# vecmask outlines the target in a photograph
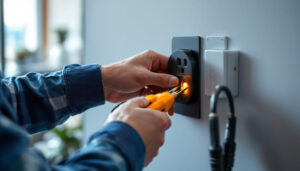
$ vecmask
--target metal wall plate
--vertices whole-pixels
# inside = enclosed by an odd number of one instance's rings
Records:
[[[168,67],[169,73],[175,75],[179,77],[180,81],[185,81],[192,85],[188,95],[181,95],[176,99],[174,107],[176,113],[196,118],[200,118],[201,114],[200,105],[201,107],[200,98],[200,88],[201,84],[200,83],[200,62],[201,62],[200,58],[201,38],[197,36],[193,37],[174,37],[172,40],[172,54],[170,58]]]

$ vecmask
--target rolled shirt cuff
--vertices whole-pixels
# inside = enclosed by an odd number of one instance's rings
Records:
[[[112,143],[121,153],[126,159],[128,163],[129,167],[129,170],[135,171],[139,171],[143,169],[145,160],[145,146],[139,134],[132,127],[125,123],[119,121],[115,121],[108,124],[101,129],[97,132],[92,135],[89,140],[88,143],[98,142],[105,141],[109,143]]]
[[[66,94],[72,115],[83,112],[88,109],[105,103],[104,90],[102,79],[102,75],[100,65],[96,64],[90,65],[79,65],[75,64],[73,65],[69,65],[65,66],[64,71],[64,78],[66,86]]]

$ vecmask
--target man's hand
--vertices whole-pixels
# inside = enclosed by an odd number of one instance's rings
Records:
[[[133,97],[144,95],[151,93],[156,93],[165,90],[164,88],[170,88],[176,86],[179,82],[178,78],[174,76],[167,74],[168,68],[168,57],[158,53],[149,50],[142,53],[132,57],[116,63],[109,65],[101,67],[102,74],[104,87],[105,99],[111,102],[119,102],[124,101]]]
[[[158,153],[159,147],[163,145],[165,132],[171,125],[171,121],[167,114],[163,112],[158,111],[145,108],[149,102],[145,98],[139,97],[126,102],[120,106],[110,114],[106,122],[107,123],[113,121],[120,121],[125,123],[129,125],[136,130],[141,137],[145,145],[146,149],[146,160],[144,166],[148,165]]]

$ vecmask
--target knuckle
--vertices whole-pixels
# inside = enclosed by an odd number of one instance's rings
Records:
[[[154,51],[149,49],[145,51],[145,54],[150,55],[151,55],[155,52]]]
[[[166,119],[164,115],[167,115],[163,112],[162,112],[154,110],[148,110],[149,112],[148,116],[149,115],[151,115],[156,121],[158,128],[158,129],[163,130],[164,130],[169,126],[169,122],[168,119]]]
[[[159,117],[161,127],[165,129],[168,125],[167,121],[162,117]]]
[[[127,106],[122,109],[124,113],[131,113],[131,107],[129,106]]]
[[[135,70],[135,75],[134,75],[136,82],[139,86],[144,86],[145,82],[147,78],[143,75],[145,75],[145,72],[143,71],[137,70],[136,72]]]
[[[135,99],[133,99],[129,101],[124,104],[120,109],[124,111],[125,112],[131,112],[129,111],[133,110],[134,106],[137,102],[137,100]]]
[[[165,129],[168,128],[170,125],[170,120],[166,113],[160,112],[160,117],[161,123],[164,129],[165,127]]]
[[[131,99],[129,100],[122,105],[121,106],[122,108],[127,109],[131,107],[132,105],[133,103],[134,105],[134,99]]]
[[[158,145],[162,146],[164,144],[165,140],[164,136],[163,135],[160,141],[160,144]]]

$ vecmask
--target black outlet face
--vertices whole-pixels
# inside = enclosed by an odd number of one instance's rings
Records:
[[[173,75],[175,75],[179,78],[181,87],[187,87],[187,89],[180,95],[176,99],[174,107],[175,107],[175,113],[181,114],[197,118],[200,118],[200,60],[200,44],[201,40],[200,37],[174,37],[172,41],[172,54],[170,57],[168,67],[168,72]]]
[[[191,102],[194,98],[195,100],[195,94],[193,88],[197,86],[192,84],[197,81],[193,79],[193,75],[198,73],[193,72],[193,68],[195,68],[196,63],[195,59],[194,59],[196,54],[192,53],[194,52],[190,50],[177,50],[172,53],[172,54],[169,60],[168,68],[170,74],[175,75],[179,78],[181,87],[186,87],[187,89],[181,94],[176,98],[176,102],[183,103],[185,104]]]

